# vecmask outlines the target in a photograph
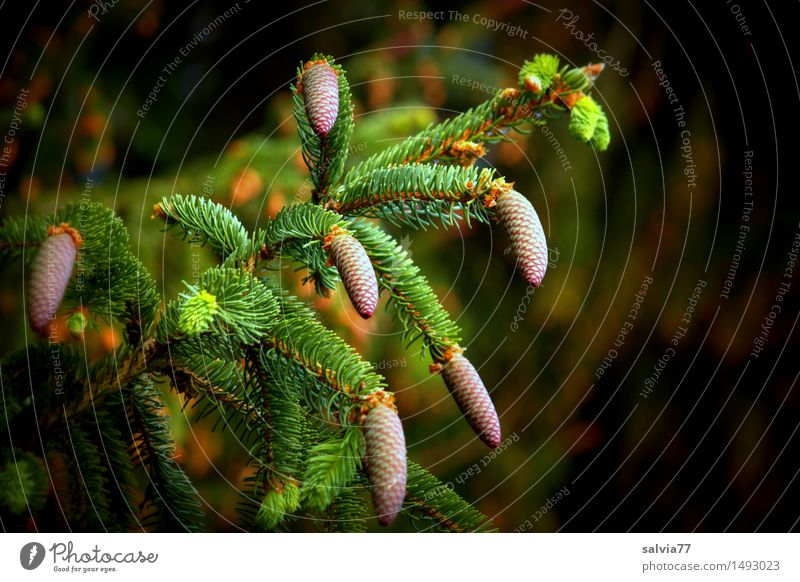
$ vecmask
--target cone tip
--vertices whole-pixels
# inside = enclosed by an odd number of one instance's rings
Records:
[[[498,449],[501,443],[502,437],[498,426],[497,430],[493,430],[490,432],[485,432],[481,435],[481,439],[489,448],[494,449]]]

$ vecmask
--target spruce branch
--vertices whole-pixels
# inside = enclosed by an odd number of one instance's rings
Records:
[[[165,407],[149,377],[143,376],[130,384],[127,399],[128,414],[134,431],[131,445],[135,460],[146,467],[149,480],[142,506],[144,514],[142,522],[145,527],[166,531],[202,531],[203,516],[197,492],[187,476],[174,460],[175,445]]]
[[[323,513],[318,523],[322,531],[326,532],[349,533],[362,533],[366,531],[368,520],[368,511],[369,503],[367,499],[367,489],[360,479],[356,478],[350,485],[342,490],[333,500]]]
[[[459,343],[461,331],[442,306],[426,279],[404,249],[389,235],[376,226],[364,221],[355,221],[349,226],[365,248],[377,273],[380,286],[389,292],[389,302],[403,328],[402,338],[407,348],[419,339],[429,351],[434,362],[445,362],[447,355]]]
[[[264,349],[271,350],[297,367],[304,373],[328,388],[325,393],[309,395],[309,406],[318,410],[326,417],[342,423],[355,420],[360,413],[360,407],[374,395],[382,392],[386,385],[382,377],[375,373],[370,365],[359,356],[355,349],[333,332],[314,319],[309,319],[303,312],[292,305],[300,302],[290,297],[284,297],[282,305],[289,307],[281,312],[281,316],[261,341]]]
[[[489,210],[498,194],[510,188],[501,178],[495,178],[493,170],[477,168],[415,163],[408,165],[377,169],[365,175],[351,178],[346,182],[336,200],[329,201],[326,206],[340,213],[350,216],[363,216],[384,219],[396,225],[406,225],[424,229],[439,222],[444,225],[450,225],[462,218],[469,226],[471,218],[486,223],[492,215]]]
[[[272,529],[298,508],[300,501],[299,482],[302,476],[305,452],[304,427],[306,422],[305,413],[301,406],[302,382],[289,363],[273,351],[261,351],[251,356],[252,391],[258,391],[262,405],[263,424],[258,459],[260,466],[257,477],[264,495],[259,513],[258,526],[263,529]]]
[[[507,131],[525,124],[542,123],[534,111],[552,104],[549,100],[534,100],[529,93],[518,89],[511,88],[498,91],[494,97],[478,106],[438,124],[433,124],[421,132],[368,158],[351,169],[345,177],[346,183],[378,169],[401,165],[438,161],[451,162],[463,165],[463,151],[467,143],[491,143],[504,139]]]
[[[443,122],[431,125],[417,134],[370,157],[349,170],[345,177],[346,183],[377,170],[394,166],[435,161],[467,166],[484,154],[483,144],[489,144],[506,139],[510,130],[524,131],[531,126],[545,124],[547,118],[554,118],[571,109],[575,102],[589,90],[602,70],[602,66],[594,65],[572,69],[565,67],[558,69],[558,59],[550,55],[538,55],[530,62],[526,62],[520,73],[520,86],[501,89],[489,100],[465,112]],[[599,135],[594,147],[604,150],[608,143]],[[338,201],[337,193],[331,192],[332,199]]]
[[[482,532],[493,531],[490,519],[479,512],[449,487],[416,463],[409,461],[406,500],[404,511],[410,518],[419,520],[424,527],[424,531],[467,532]]]
[[[167,366],[167,352],[165,346],[156,342],[153,338],[149,338],[140,345],[123,344],[87,369],[85,354],[73,345],[61,345],[59,351],[59,374],[57,379],[51,367],[28,367],[28,359],[42,361],[52,357],[52,348],[48,343],[41,341],[17,351],[3,360],[2,365],[6,370],[18,370],[20,374],[8,379],[12,385],[37,386],[35,396],[39,415],[36,421],[44,432],[52,429],[65,418],[71,418],[92,410],[110,396],[119,395],[127,385],[145,373],[157,373]]]
[[[67,465],[70,484],[70,492],[69,501],[72,515],[74,520],[73,527],[88,531],[117,531],[116,516],[110,512],[110,493],[106,470],[101,461],[103,457],[96,443],[91,437],[82,419],[63,417],[61,425],[61,438],[52,444],[52,448],[60,453]]]
[[[176,229],[183,237],[209,245],[224,258],[249,256],[250,246],[247,231],[236,216],[227,208],[206,198],[190,195],[172,194],[153,207],[153,218],[158,218],[164,221],[169,229]]]
[[[102,461],[109,475],[110,503],[111,513],[115,518],[117,531],[128,531],[132,522],[138,522],[136,507],[136,493],[138,486],[128,448],[127,441],[120,428],[127,425],[126,412],[121,398],[109,397],[100,407],[96,406],[87,416],[86,425],[98,442]]]
[[[323,248],[324,239],[336,229],[343,229],[348,225],[342,216],[315,205],[303,204],[288,206],[281,210],[255,238],[262,242],[259,253],[260,258],[270,261],[277,258],[286,257],[305,266],[309,272],[305,280],[314,281],[317,292],[322,295],[327,295],[335,288],[339,279],[336,269],[331,265],[329,252]]]
[[[204,272],[197,286],[186,283],[188,293],[183,294],[181,299],[170,302],[156,329],[156,339],[163,344],[167,344],[172,340],[212,334],[237,340],[243,344],[256,344],[271,324],[279,308],[278,303],[269,291],[249,272],[233,268],[215,267]]]
[[[393,444],[391,468],[381,463],[371,465],[376,481],[372,486],[382,494],[376,496],[376,508],[382,509],[385,495],[399,496],[396,506],[387,502],[386,511],[381,510],[379,518],[383,524],[389,523],[396,514],[405,489],[405,447],[400,422],[393,405],[393,396],[382,390],[383,382],[347,343],[302,312],[293,313],[290,307],[264,344],[275,355],[283,358],[316,381],[303,383],[314,386],[318,381],[332,389],[332,395],[325,392],[306,392],[305,397],[312,408],[324,408],[325,417],[342,428],[334,436],[324,439],[310,449],[300,491],[300,499],[304,508],[318,512],[327,507],[343,488],[353,480],[361,464],[364,436],[373,460],[383,461],[384,457],[377,452],[386,443]],[[389,430],[381,423],[376,424],[376,411],[385,411],[395,419]],[[387,429],[392,437],[384,442]],[[276,508],[271,506],[267,509],[272,515]],[[391,483],[384,482],[391,473]],[[283,298],[290,304],[291,299]],[[402,474],[396,475],[398,469]]]
[[[268,257],[280,252],[281,247],[287,240],[297,239],[305,242],[321,240],[329,234],[334,227],[345,228],[347,223],[341,215],[310,204],[293,204],[282,209],[267,225],[259,238],[266,244],[269,251]]]
[[[69,328],[79,335],[89,322],[77,306],[124,328],[123,345],[94,363],[72,344],[61,345],[57,366],[30,367],[30,361],[51,359],[50,345],[40,341],[3,359],[0,380],[12,388],[0,402],[0,417],[7,419],[9,434],[23,434],[34,423],[48,440],[44,455],[58,464],[56,495],[67,509],[65,517],[83,529],[127,530],[132,523],[134,501],[143,496],[139,528],[198,531],[204,518],[197,491],[174,459],[176,444],[154,378],[169,377],[175,390],[200,409],[194,420],[210,416],[243,438],[256,471],[244,483],[242,513],[260,531],[282,529],[297,511],[311,512],[325,530],[362,531],[368,485],[380,524],[391,523],[405,501],[406,513],[429,529],[448,531],[487,531],[489,520],[440,481],[414,463],[408,463],[402,424],[384,380],[343,338],[319,323],[313,311],[271,280],[272,260],[294,262],[306,269],[318,292],[325,295],[341,281],[360,315],[372,317],[381,289],[386,290],[407,347],[420,340],[468,421],[490,447],[500,442],[500,425],[485,386],[460,346],[460,332],[405,249],[365,217],[418,228],[495,220],[505,227],[520,269],[530,284],[538,285],[548,264],[544,231],[531,203],[491,170],[475,167],[488,145],[567,113],[571,135],[600,151],[609,145],[609,121],[600,105],[589,94],[602,65],[568,69],[551,55],[537,55],[520,69],[519,87],[501,90],[485,103],[423,131],[344,172],[353,125],[353,106],[345,71],[329,57],[318,54],[299,68],[293,99],[303,155],[316,188],[309,203],[288,206],[252,237],[232,211],[203,197],[172,195],[154,207],[154,215],[184,237],[211,245],[222,261],[167,305],[156,324],[160,302],[153,279],[129,248],[129,233],[115,213],[97,204],[73,204],[48,216],[5,220],[0,227],[0,266],[17,258],[39,257],[51,247],[61,259],[57,306],[31,302],[35,330],[59,311],[73,309]],[[18,514],[28,490],[35,498],[26,507],[43,509],[47,502],[33,436],[16,440],[11,462],[8,447],[0,447],[0,483],[9,483],[9,470],[23,474],[23,486],[0,491],[0,504]],[[142,495],[136,495],[134,468],[142,465],[150,481]],[[131,426],[130,441],[118,428]]]
[[[362,448],[362,436],[359,428],[350,426],[344,429],[342,435],[329,438],[320,442],[311,448],[308,455],[308,461],[300,490],[302,506],[311,511],[322,512],[352,482],[361,466]]]
[[[212,405],[209,409],[199,414],[198,419],[207,416],[212,409],[218,411],[222,418],[226,419],[229,411],[241,416],[246,420],[248,430],[257,427],[263,420],[263,413],[257,405],[235,393],[235,386],[243,384],[243,380],[237,363],[215,359],[210,361],[202,359],[193,366],[180,365],[175,367],[175,373],[184,375],[191,383],[191,388],[207,402]]]

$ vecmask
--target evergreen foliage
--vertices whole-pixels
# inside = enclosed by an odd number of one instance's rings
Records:
[[[493,180],[493,170],[425,163],[416,163],[378,169],[358,178],[352,177],[345,184],[336,200],[327,204],[338,212],[349,215],[379,218],[398,226],[406,225],[416,228],[425,229],[429,226],[437,227],[437,223],[448,226],[462,218],[469,226],[471,217],[481,222],[488,222],[489,216],[482,202],[486,196],[491,196],[492,190],[503,184],[502,180]]]
[[[365,271],[386,299],[408,348],[418,341],[431,358],[431,372],[443,372],[463,409],[469,407],[454,387],[483,385],[475,369],[462,354],[461,333],[406,250],[369,218],[415,228],[496,222],[498,198],[513,187],[493,171],[474,165],[490,145],[569,111],[571,134],[602,151],[609,142],[608,122],[600,106],[587,95],[599,71],[597,66],[567,70],[551,55],[538,55],[521,69],[519,86],[502,90],[480,106],[430,127],[346,170],[354,115],[345,70],[329,56],[317,55],[298,69],[293,99],[302,152],[315,188],[309,201],[287,205],[261,229],[251,233],[229,209],[200,196],[174,194],[163,198],[152,214],[182,238],[211,246],[220,260],[163,307],[154,281],[130,249],[128,232],[114,212],[94,203],[71,204],[51,215],[6,220],[0,227],[0,266],[22,258],[28,265],[54,225],[69,225],[82,239],[74,271],[57,311],[76,337],[100,319],[122,330],[122,343],[97,361],[89,361],[73,343],[40,339],[2,359],[0,413],[7,425],[0,435],[0,516],[5,529],[42,529],[198,531],[205,529],[204,503],[176,458],[176,445],[162,392],[170,387],[197,411],[196,422],[207,418],[235,433],[250,450],[253,471],[242,486],[240,508],[243,528],[281,532],[295,516],[309,515],[323,531],[363,531],[368,521],[368,493],[376,490],[376,473],[393,474],[405,490],[403,512],[425,531],[492,531],[490,520],[426,470],[405,457],[401,427],[388,384],[344,339],[318,321],[313,310],[281,287],[277,271],[290,263],[304,270],[320,295],[334,293],[343,277],[352,295]],[[359,256],[358,271],[335,268],[350,255],[332,251],[332,241],[343,236]],[[464,409],[478,432],[488,432],[482,419],[497,416],[483,388],[479,423]],[[370,445],[374,454],[391,448],[391,464],[377,456],[370,471],[363,458]],[[468,380],[450,378],[458,366],[469,372]],[[388,523],[404,496],[389,501]],[[499,430],[492,424],[489,447],[500,441]],[[312,86],[302,86],[313,67]],[[384,489],[375,503],[387,503]],[[514,236],[531,237],[523,227]]]
[[[143,376],[131,381],[127,400],[128,416],[132,423],[131,449],[134,462],[145,466],[148,481],[141,510],[143,514],[142,523],[146,527],[160,531],[202,531],[203,515],[197,493],[186,475],[174,459],[175,445],[165,408],[151,380]]]
[[[425,278],[409,256],[408,252],[389,235],[385,233],[378,227],[368,222],[359,221],[353,223],[352,227],[371,259],[378,275],[380,286],[388,292],[388,302],[403,330],[402,338],[408,349],[416,340],[421,340],[429,351],[434,362],[443,362],[447,353],[460,341],[461,331],[441,304]]]

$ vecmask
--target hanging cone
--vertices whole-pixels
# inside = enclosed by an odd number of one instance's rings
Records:
[[[407,473],[406,450],[403,429],[398,415],[390,406],[381,403],[372,408],[366,416],[364,423],[364,430],[366,445],[365,465],[371,486],[376,515],[380,524],[386,526],[392,522],[401,508],[405,497]]]
[[[361,317],[367,319],[373,316],[376,309],[378,300],[378,285],[376,276],[368,255],[359,241],[350,235],[346,234],[338,234],[331,239],[330,248],[332,260],[337,269],[352,303]]]
[[[496,210],[496,215],[506,231],[519,267],[527,283],[535,287],[539,286],[545,274],[548,263],[548,251],[544,232],[538,216],[530,201],[518,192],[511,190],[497,197]]]
[[[39,333],[44,333],[50,320],[54,317],[60,306],[76,260],[80,238],[77,231],[65,225],[50,228],[50,236],[42,243],[33,265],[29,288],[28,303],[29,319],[32,329]]]
[[[491,448],[497,448],[501,442],[501,431],[498,417],[490,397],[478,373],[470,361],[457,351],[450,360],[441,367],[440,371],[445,383],[465,418],[484,443]]]
[[[302,73],[302,92],[308,118],[315,132],[322,137],[327,136],[337,119],[339,106],[339,91],[337,74],[329,64],[323,62],[312,65]]]

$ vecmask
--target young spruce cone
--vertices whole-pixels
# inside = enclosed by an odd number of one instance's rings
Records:
[[[502,194],[497,198],[496,209],[496,215],[506,231],[519,267],[527,283],[535,287],[539,286],[545,274],[548,263],[548,251],[544,232],[538,216],[530,201],[519,193],[513,190]]]
[[[315,132],[322,137],[327,136],[335,123],[338,115],[339,103],[338,78],[333,68],[327,63],[321,62],[312,65],[302,73],[302,92],[308,118]]]
[[[449,361],[441,367],[440,372],[446,385],[469,424],[485,444],[491,448],[497,448],[501,442],[501,431],[498,417],[490,397],[478,373],[470,361],[457,351]]]
[[[372,408],[366,416],[364,423],[364,430],[366,445],[365,465],[371,486],[376,515],[380,524],[386,526],[392,522],[401,508],[405,497],[407,473],[406,448],[402,424],[397,414],[390,406],[381,403]]]
[[[359,315],[366,319],[370,318],[376,310],[378,299],[378,285],[376,276],[368,255],[359,241],[350,235],[346,234],[338,234],[332,237],[330,245],[331,258],[339,273],[348,294]]]
[[[58,310],[73,270],[80,239],[78,232],[65,224],[58,227],[51,227],[48,238],[43,242],[35,258],[30,281],[28,300],[29,321],[34,331],[44,333],[49,322]]]

